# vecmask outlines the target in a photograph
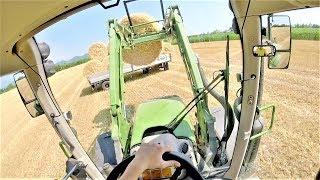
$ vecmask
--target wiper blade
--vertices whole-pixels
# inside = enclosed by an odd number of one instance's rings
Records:
[[[204,97],[222,81],[224,80],[222,73],[220,73],[206,86],[204,87],[202,91],[201,91],[186,105],[184,109],[181,110],[171,122],[167,125],[166,126],[170,131],[174,131],[176,128],[190,111],[202,100],[203,100],[203,96]],[[195,102],[192,106],[190,105],[194,102]],[[215,83],[217,84],[214,84]]]

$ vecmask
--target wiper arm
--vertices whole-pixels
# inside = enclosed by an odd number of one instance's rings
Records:
[[[202,91],[201,91],[186,105],[184,109],[183,108],[177,116],[167,125],[166,126],[170,131],[174,131],[176,128],[190,111],[202,100],[205,95],[206,95],[213,89],[222,81],[223,81],[223,77],[222,73],[220,73],[206,86],[204,87]],[[194,102],[195,102],[192,106],[190,105]],[[214,84],[215,83],[217,84]]]

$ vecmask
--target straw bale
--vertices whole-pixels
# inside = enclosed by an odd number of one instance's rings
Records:
[[[161,52],[162,48],[162,42],[163,41],[160,40],[156,41],[152,41],[135,45],[136,46],[132,49],[124,49],[123,52],[123,58],[125,62],[130,64],[137,65],[146,65],[151,63],[158,57]],[[130,17],[133,25],[141,24],[150,22],[155,21],[155,19],[148,15],[143,13],[135,13],[137,14],[132,14]],[[137,28],[135,28],[135,33],[139,35],[151,33],[160,31],[160,28],[158,23],[153,23]],[[120,24],[124,26],[129,26],[129,21],[127,17],[125,17],[120,20]]]
[[[87,77],[97,73],[104,72],[106,72],[108,68],[109,64],[108,53],[108,47],[105,43],[99,42],[95,43],[93,43],[89,48],[88,52],[90,59],[90,61],[86,63],[86,64],[83,70],[83,76]]]
[[[93,43],[89,48],[88,53],[91,60],[105,61],[108,56],[108,49],[106,44],[102,42],[96,42],[98,43]]]
[[[88,62],[87,62],[83,70],[83,75],[84,77],[88,77],[94,75],[94,74],[108,71],[108,61],[106,60],[104,61],[92,60]]]
[[[174,47],[170,44],[172,43],[164,42],[162,46],[162,52],[165,53],[169,53],[174,51]]]

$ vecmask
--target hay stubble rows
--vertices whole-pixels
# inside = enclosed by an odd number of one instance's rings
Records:
[[[258,176],[271,178],[278,177],[313,177],[320,166],[319,161],[319,77],[319,41],[293,41],[293,51],[290,68],[286,70],[266,70],[264,98],[264,103],[273,103],[277,105],[277,120],[272,134],[263,138],[259,151],[257,162]],[[1,160],[0,177],[61,177],[64,173],[66,159],[58,146],[59,139],[46,118],[43,115],[32,120],[24,107],[15,89],[0,95],[1,107]],[[103,130],[107,130],[110,126],[110,119],[108,111],[109,97],[107,91],[92,92],[86,79],[82,75],[84,64],[57,73],[49,79],[54,94],[64,111],[71,110],[73,114],[72,126],[77,129],[79,139],[85,149],[90,149],[95,136]],[[176,46],[172,53],[173,60],[170,64],[170,70],[163,72],[152,71],[149,75],[134,77],[126,82],[126,104],[133,110],[137,105],[145,100],[161,96],[176,94],[181,96],[185,103],[192,98],[192,92]],[[201,59],[200,61],[209,79],[212,75],[212,72],[224,67],[225,47],[225,42],[213,42],[209,43],[197,43],[192,45],[194,49]],[[235,73],[241,72],[241,47],[239,41],[232,41],[231,46],[231,74],[230,99],[235,99],[235,93],[239,86],[235,79]],[[210,100],[210,105],[218,105],[214,100]]]

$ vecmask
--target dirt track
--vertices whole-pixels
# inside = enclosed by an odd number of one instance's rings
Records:
[[[273,133],[263,138],[257,161],[258,176],[264,178],[308,177],[313,178],[320,167],[319,150],[319,77],[319,41],[293,41],[293,51],[290,68],[286,70],[266,70],[264,98],[264,103],[273,103],[277,105],[277,120]],[[58,145],[59,139],[44,116],[31,119],[20,100],[16,90],[12,90],[0,95],[1,107],[1,167],[0,177],[60,177],[64,174],[65,158]],[[72,126],[77,129],[79,139],[85,149],[90,149],[92,142],[97,134],[104,129],[109,129],[110,119],[108,115],[108,108],[109,100],[107,92],[102,91],[93,93],[88,86],[86,79],[82,77],[83,64],[60,72],[50,78],[51,87],[63,111],[71,110],[73,114]],[[165,72],[153,72],[147,76],[135,77],[126,83],[126,104],[132,108],[145,100],[156,97],[175,94],[181,96],[186,103],[192,96],[182,62],[179,57],[178,53],[173,53],[173,61],[170,65],[170,70]],[[224,67],[225,47],[225,42],[214,42],[212,43],[201,43],[193,44],[193,48],[199,55],[205,71],[209,78],[213,71]],[[235,80],[235,73],[241,72],[241,51],[239,42],[235,41],[231,43],[231,76],[230,99],[233,100],[239,85]],[[216,105],[215,101],[210,101],[211,105]]]

